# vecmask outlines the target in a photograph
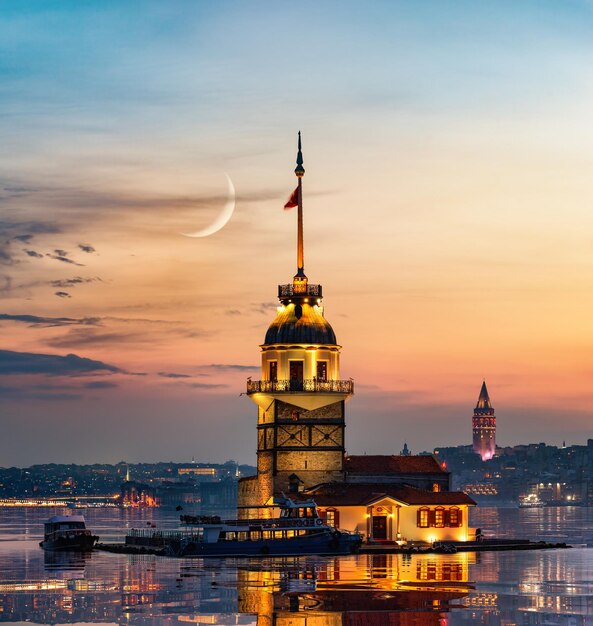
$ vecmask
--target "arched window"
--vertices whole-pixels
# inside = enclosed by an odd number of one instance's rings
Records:
[[[460,527],[462,524],[462,514],[461,510],[457,507],[452,507],[449,511],[449,527]]]
[[[445,511],[443,507],[438,507],[435,509],[434,520],[434,526],[438,528],[443,528],[445,525]]]
[[[417,513],[417,526],[421,528],[429,528],[429,507],[421,507]]]

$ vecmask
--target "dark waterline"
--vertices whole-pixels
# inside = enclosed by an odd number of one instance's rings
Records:
[[[554,624],[593,624],[593,550],[583,546],[568,550],[442,555],[363,555],[335,558],[304,557],[287,559],[233,560],[171,559],[95,552],[89,555],[47,554],[38,547],[43,521],[58,510],[30,508],[0,509],[0,621],[39,624],[94,623],[147,625],[191,623],[326,626],[376,624]],[[496,536],[566,541],[581,544],[593,542],[593,509],[574,507],[534,509],[480,509],[472,512],[471,523]],[[153,525],[176,528],[177,514],[158,510],[85,509],[86,524],[105,541],[120,540],[125,528]]]

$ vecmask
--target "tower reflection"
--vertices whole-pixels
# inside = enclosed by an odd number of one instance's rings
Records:
[[[361,555],[350,559],[298,560],[283,567],[244,568],[239,571],[239,612],[257,614],[257,626],[336,626],[366,624],[447,624],[449,611],[467,596],[471,587],[469,580],[469,567],[472,557],[467,553],[444,556],[426,555]]]

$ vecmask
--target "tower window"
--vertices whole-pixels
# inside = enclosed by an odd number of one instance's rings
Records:
[[[304,367],[303,361],[289,361],[290,385],[290,391],[303,391],[303,373]]]
[[[303,381],[303,361],[290,361],[290,380],[298,380]]]
[[[327,380],[327,361],[318,361],[317,364],[317,380],[321,382],[326,382]]]
[[[269,363],[269,380],[272,382],[277,382],[277,374],[278,372],[277,361],[273,361]]]

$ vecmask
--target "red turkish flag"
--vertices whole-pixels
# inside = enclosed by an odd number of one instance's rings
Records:
[[[297,206],[298,206],[298,202],[299,190],[298,186],[297,186],[284,206],[285,210],[293,208]]]

